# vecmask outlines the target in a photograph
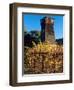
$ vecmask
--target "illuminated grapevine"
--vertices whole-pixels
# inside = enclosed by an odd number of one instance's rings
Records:
[[[44,43],[40,42],[40,43],[36,45],[33,41],[33,47],[32,48],[26,47],[25,46],[26,50],[23,52],[25,52],[24,55],[25,53],[24,58],[25,73],[27,70],[27,73],[58,73],[63,71],[63,46],[62,46],[55,44],[50,44],[50,42],[46,41],[48,42],[42,42]]]

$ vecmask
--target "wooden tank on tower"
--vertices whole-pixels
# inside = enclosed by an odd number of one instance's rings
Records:
[[[42,42],[47,41],[48,41],[52,44],[56,43],[55,39],[54,28],[54,19],[49,17],[45,17],[41,19],[41,40]]]

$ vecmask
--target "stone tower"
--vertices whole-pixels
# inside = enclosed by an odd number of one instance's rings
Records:
[[[54,19],[49,17],[45,17],[41,19],[41,40],[42,42],[47,41],[48,41],[53,44],[55,43],[55,39],[54,30]]]

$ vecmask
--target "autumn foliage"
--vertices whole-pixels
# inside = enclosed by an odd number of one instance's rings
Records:
[[[34,74],[49,73],[62,73],[63,71],[63,46],[62,46],[55,44],[50,44],[50,42],[46,41],[48,42],[42,42],[44,43],[40,42],[40,43],[36,45],[33,41],[33,47],[32,48],[26,47],[24,49],[24,73],[27,74]]]

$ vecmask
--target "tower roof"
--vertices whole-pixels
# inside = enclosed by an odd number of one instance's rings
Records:
[[[41,19],[41,23],[46,23],[51,24],[49,23],[53,24],[54,22],[54,18],[53,18],[46,16]]]

